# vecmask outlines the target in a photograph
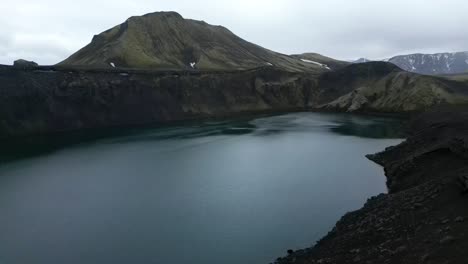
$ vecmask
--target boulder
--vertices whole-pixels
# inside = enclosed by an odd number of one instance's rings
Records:
[[[462,175],[458,177],[458,181],[460,188],[461,186],[462,192],[463,194],[467,194],[468,192],[468,175]]]
[[[14,62],[13,66],[17,68],[26,69],[31,69],[36,67],[39,65],[35,62],[33,61],[29,61],[22,59],[21,59],[14,61]]]

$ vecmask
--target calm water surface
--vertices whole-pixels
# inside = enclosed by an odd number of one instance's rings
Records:
[[[307,248],[330,230],[341,215],[348,211],[358,209],[368,197],[387,191],[382,169],[365,158],[364,154],[373,153],[400,142],[398,130],[399,121],[394,119],[336,114],[296,113],[287,115],[159,128],[134,131],[124,131],[112,137],[88,140],[94,136],[86,135],[87,143],[59,146],[63,140],[58,136],[43,142],[41,146],[14,147],[4,143],[0,164],[0,263],[10,264],[57,263],[77,264],[160,263],[169,264],[268,263],[285,254],[287,249]]]

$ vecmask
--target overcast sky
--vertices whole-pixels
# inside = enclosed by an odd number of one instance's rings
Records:
[[[291,0],[155,0],[1,0],[0,19],[0,64],[11,64],[15,59],[22,58],[35,61],[41,64],[54,64],[64,59],[91,41],[92,36],[125,21],[128,17],[158,11],[176,11],[186,18],[191,18],[226,27],[239,36],[249,41],[279,52],[289,54],[308,52],[316,52],[340,59],[355,59],[361,57],[375,59],[386,58],[394,55],[420,52],[427,53],[468,50],[468,0]]]

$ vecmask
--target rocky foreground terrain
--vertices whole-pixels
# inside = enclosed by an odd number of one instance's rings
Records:
[[[333,230],[312,248],[294,251],[290,250],[288,256],[278,259],[276,263],[280,264],[331,263],[427,263],[442,264],[457,263],[464,264],[468,263],[468,109],[446,110],[438,110],[418,116],[409,127],[409,136],[406,141],[395,147],[391,147],[380,153],[368,156],[368,158],[382,165],[385,171],[389,193],[370,198],[362,209],[347,214],[339,220]]]

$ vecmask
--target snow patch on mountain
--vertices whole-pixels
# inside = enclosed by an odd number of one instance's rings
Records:
[[[328,65],[324,64],[318,62],[305,59],[301,59],[301,61],[308,63],[316,64],[316,65],[320,66],[329,70],[331,70],[329,66],[328,68]]]

